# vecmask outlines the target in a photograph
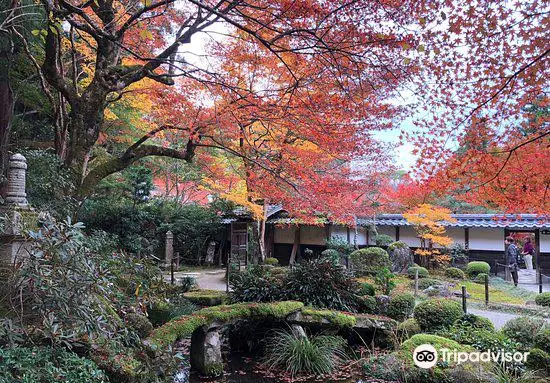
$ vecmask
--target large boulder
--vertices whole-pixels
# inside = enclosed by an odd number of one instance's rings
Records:
[[[391,271],[395,273],[403,273],[407,272],[408,268],[413,265],[414,261],[413,256],[408,245],[405,242],[399,241],[390,244],[387,249],[391,263]]]
[[[216,328],[205,331],[201,328],[193,333],[191,341],[191,348],[190,352],[191,358],[191,368],[197,371],[202,375],[211,377],[220,376],[223,372],[223,361],[221,349],[221,343],[220,334],[217,328]]]

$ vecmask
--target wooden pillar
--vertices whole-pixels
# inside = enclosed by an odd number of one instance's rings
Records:
[[[399,241],[400,239],[400,228],[399,226],[395,226],[395,241]]]
[[[350,244],[351,244],[351,241],[350,230],[349,226],[345,227],[347,228],[347,243]]]
[[[469,251],[469,228],[467,227],[465,228],[464,229],[464,239],[465,237],[464,243],[464,247],[466,251]]]

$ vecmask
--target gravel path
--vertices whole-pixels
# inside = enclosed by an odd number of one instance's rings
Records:
[[[486,318],[490,320],[494,324],[496,329],[502,328],[506,322],[512,319],[519,317],[520,315],[517,314],[507,313],[497,311],[493,311],[483,310],[472,308],[468,308],[468,313],[478,315]]]
[[[175,279],[177,284],[181,278],[187,275],[196,277],[197,285],[198,289],[204,289],[224,291],[226,290],[225,273],[225,269],[209,269],[207,270],[202,270],[186,272],[179,271],[174,273]],[[168,283],[170,280],[170,273],[164,273],[164,278]]]

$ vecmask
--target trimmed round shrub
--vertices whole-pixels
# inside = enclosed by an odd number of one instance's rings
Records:
[[[415,278],[415,277],[416,270],[418,270],[418,277],[421,278],[427,278],[429,275],[429,273],[427,269],[423,267],[417,266],[411,266],[413,267],[409,267],[407,271],[409,277],[413,279]]]
[[[526,361],[526,365],[531,369],[537,371],[546,371],[546,372],[550,371],[550,354],[545,351],[538,348],[531,349]]]
[[[65,350],[61,348],[54,350],[48,347],[36,347],[32,348],[20,347],[15,348],[0,348],[0,382],[49,382],[53,383],[57,382],[70,383],[108,383],[109,381],[105,374],[93,361],[86,359],[80,357],[74,353]]]
[[[269,265],[277,266],[279,264],[279,260],[276,258],[272,257],[268,257],[264,260],[264,264]]]
[[[534,344],[536,348],[539,348],[547,352],[550,352],[550,328],[544,328],[541,330],[535,335]]]
[[[461,269],[454,267],[450,267],[445,270],[445,276],[449,278],[458,279],[463,279],[465,278],[465,274]]]
[[[366,295],[373,296],[375,295],[375,289],[373,285],[369,283],[365,282],[361,283],[360,282],[360,287],[358,293],[359,295],[364,296]]]
[[[125,317],[126,325],[131,329],[142,339],[143,339],[149,336],[153,330],[153,325],[146,316],[140,314],[134,313],[128,313]]]
[[[532,347],[535,341],[536,334],[547,327],[545,320],[540,318],[526,317],[518,317],[506,322],[502,329],[502,332],[511,339],[516,341],[522,345],[524,349],[528,349]]]
[[[388,253],[384,249],[377,247],[371,247],[369,248],[360,249],[350,253],[350,261],[352,268],[357,276],[374,275],[384,268],[390,268],[391,266]]]
[[[455,321],[461,317],[463,313],[461,305],[459,303],[449,299],[432,299],[419,303],[414,309],[414,317],[418,322],[423,331],[434,332],[441,329],[447,328],[452,325]]]
[[[379,234],[374,237],[374,241],[377,247],[378,246],[387,246],[393,243],[394,241],[392,237],[388,235],[384,234]]]
[[[409,293],[403,293],[401,294],[397,294],[391,297],[387,313],[388,316],[399,321],[402,321],[408,318],[412,315],[415,305],[415,299],[413,295]]]
[[[483,329],[493,331],[495,330],[493,323],[487,318],[472,314],[464,314],[454,323],[454,327],[465,327],[477,329]]]
[[[485,282],[485,277],[486,277],[489,275],[485,273],[480,273],[472,280],[476,283],[480,284],[484,284]]]
[[[412,318],[410,318],[398,324],[397,329],[398,333],[399,332],[408,338],[412,337],[414,335],[421,333],[422,331],[416,319]]]
[[[543,292],[545,293],[538,294],[535,299],[535,303],[538,305],[548,307],[550,307],[550,292]]]
[[[490,272],[490,266],[487,262],[479,261],[472,261],[467,264],[466,270],[466,274],[471,278],[475,278],[478,274],[482,273],[489,274]]]
[[[375,314],[377,311],[377,301],[375,297],[373,296],[368,295],[360,297],[358,311],[361,313],[371,314]]]

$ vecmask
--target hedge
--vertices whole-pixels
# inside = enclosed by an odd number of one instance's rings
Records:
[[[413,295],[409,293],[403,293],[401,294],[397,294],[391,297],[388,309],[387,315],[391,318],[402,321],[410,317],[413,312],[415,305],[415,299]]]
[[[408,268],[408,276],[411,278],[415,278],[415,274],[417,269],[418,271],[418,277],[421,278],[427,278],[429,275],[429,273],[427,269],[423,267],[417,266],[413,266]]]
[[[548,307],[550,307],[550,292],[543,292],[545,293],[538,294],[535,299],[535,303],[538,305]]]
[[[454,267],[450,267],[445,270],[445,276],[449,278],[458,279],[463,279],[465,278],[465,274],[461,269]]]

